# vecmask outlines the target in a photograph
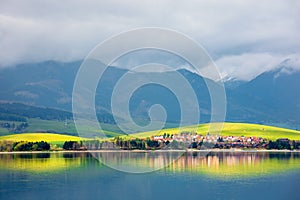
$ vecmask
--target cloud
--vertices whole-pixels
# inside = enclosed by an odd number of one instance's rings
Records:
[[[221,76],[224,80],[234,79],[237,80],[248,81],[253,79],[262,73],[278,69],[280,68],[282,73],[289,73],[300,70],[300,54],[285,55],[281,55],[277,54],[277,55],[266,53],[247,53],[239,55],[227,56],[219,58],[216,62],[218,68],[220,72]]]
[[[250,54],[259,55],[259,59],[267,59],[268,62],[261,60],[260,66],[266,62],[267,66],[262,68],[268,70],[276,62],[274,56],[296,54],[300,52],[300,2],[295,0],[283,0],[275,1],[271,0],[261,1],[257,0],[247,1],[229,0],[225,1],[209,0],[205,1],[201,0],[177,1],[172,0],[160,1],[146,0],[142,1],[136,0],[112,0],[108,1],[90,0],[86,1],[72,0],[61,1],[57,0],[40,1],[34,0],[21,1],[13,0],[2,0],[0,8],[0,67],[6,67],[20,63],[29,62],[39,62],[47,60],[72,61],[84,58],[97,44],[114,34],[134,28],[148,26],[163,27],[177,30],[188,35],[204,46],[213,57],[217,59],[223,58],[223,62],[229,62],[231,56],[237,56]],[[260,72],[262,67],[253,67]],[[230,75],[231,66],[226,73]],[[229,56],[226,61],[224,56]]]
[[[13,94],[16,96],[20,96],[28,99],[35,99],[39,97],[39,95],[34,93],[32,93],[28,91],[17,91]]]

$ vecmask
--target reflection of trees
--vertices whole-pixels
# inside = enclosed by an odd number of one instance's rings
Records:
[[[130,168],[138,170],[156,170],[164,167],[167,166],[179,157],[180,157],[182,153],[180,152],[146,152],[148,153],[142,152],[100,152],[96,153],[92,153],[92,154],[105,164],[111,167],[119,168],[120,169],[123,167],[127,169],[131,169]]]
[[[52,172],[77,167],[87,163],[89,158],[87,154],[77,154],[73,153],[73,156],[69,156],[69,158],[63,154],[57,153],[26,153],[24,154],[0,154],[0,170],[2,169],[26,171],[35,173],[44,172]]]

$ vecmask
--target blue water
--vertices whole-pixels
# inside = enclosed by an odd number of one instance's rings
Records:
[[[181,170],[170,170],[166,168],[150,173],[135,174],[120,172],[105,166],[92,156],[81,155],[73,157],[68,155],[60,158],[68,160],[66,165],[56,170],[55,166],[50,170],[45,170],[28,166],[23,168],[17,164],[13,165],[20,159],[24,162],[30,162],[35,159],[42,159],[42,162],[47,162],[47,159],[53,159],[53,155],[43,158],[20,156],[15,156],[0,155],[0,199],[106,199],[120,199],[124,200],[145,199],[244,199],[300,199],[300,171],[297,167],[290,170],[264,174],[264,168],[258,168],[263,171],[251,176],[244,176],[239,174],[222,176],[215,176],[197,171],[197,172]],[[227,159],[226,155],[216,155],[223,161]],[[299,157],[287,157],[289,163],[291,159],[299,159]],[[271,159],[278,159],[281,156],[272,155]],[[257,162],[263,162],[263,159],[270,159],[268,155]],[[188,161],[187,157],[192,155],[187,155],[182,158]],[[239,164],[245,165],[245,162]]]

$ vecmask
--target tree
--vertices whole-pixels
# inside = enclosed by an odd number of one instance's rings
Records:
[[[42,141],[38,142],[33,142],[35,143],[31,142],[22,141],[20,142],[15,142],[13,145],[13,150],[16,151],[43,151],[50,150],[50,144],[46,142]]]
[[[66,141],[63,146],[63,149],[68,150],[76,150],[80,149],[80,144],[78,142],[74,141]]]
[[[33,146],[32,142],[28,142],[20,141],[22,142],[17,142],[13,144],[13,150],[16,151],[31,151],[32,149],[32,144]]]
[[[0,141],[0,151],[12,151],[13,149],[13,142],[9,141]]]
[[[291,148],[290,141],[287,139],[277,139],[275,142],[271,141],[270,141],[267,148],[270,149],[287,149],[291,150]]]
[[[33,144],[31,149],[34,151],[38,151],[39,147],[38,148],[38,144]]]
[[[152,149],[159,147],[159,145],[158,141],[152,140],[147,140],[147,146]]]
[[[50,144],[46,142],[42,141],[41,142],[37,142],[38,150],[39,151],[45,151],[50,150]]]
[[[136,140],[131,140],[129,144],[130,144],[130,149],[134,149],[137,148],[137,144]]]

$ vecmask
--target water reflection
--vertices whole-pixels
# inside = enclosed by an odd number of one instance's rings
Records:
[[[210,176],[225,177],[230,177],[253,176],[268,175],[273,173],[286,172],[290,170],[295,170],[300,169],[300,153],[293,153],[289,152],[285,153],[253,152],[255,153],[237,152],[229,152],[219,153],[212,152],[204,158],[202,155],[194,152],[195,153],[188,153],[175,162],[165,169],[174,172],[186,172],[206,174]]]
[[[0,170],[19,171],[25,171],[33,173],[53,172],[79,167],[88,162],[88,158],[92,158],[89,154],[83,153],[25,153],[23,154],[20,153],[16,154],[0,154]]]
[[[232,177],[255,176],[259,176],[282,172],[283,173],[290,170],[300,170],[300,153],[291,152],[283,153],[257,152],[250,153],[242,152],[212,152],[208,154],[199,152],[190,152],[186,153],[181,156],[181,152],[115,152],[77,153],[73,153],[48,153],[6,154],[0,154],[0,169],[9,171],[14,170],[21,171],[25,171],[33,173],[44,172],[51,172],[76,168],[91,165],[100,166],[97,170],[102,170],[103,166],[97,159],[109,167],[124,171],[135,172],[144,172],[156,170],[162,168],[160,172],[183,173],[205,174],[209,176],[222,177]],[[171,162],[178,157],[179,157],[175,162]]]
[[[156,151],[154,152],[146,152],[148,153],[142,152],[103,152],[93,153],[92,155],[103,163],[107,166],[114,169],[125,172],[136,173],[143,173],[155,171],[163,168],[169,165],[175,160],[176,160],[182,156],[183,152],[160,152]]]

